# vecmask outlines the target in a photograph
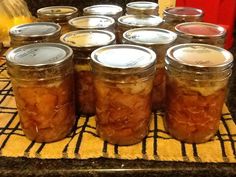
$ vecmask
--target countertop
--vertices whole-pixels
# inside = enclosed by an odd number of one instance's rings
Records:
[[[215,177],[236,176],[236,164],[230,163],[200,163],[178,162],[135,160],[130,160],[108,159],[104,158],[84,160],[74,159],[44,160],[36,159],[18,158],[14,158],[0,157],[0,177],[23,176],[48,176],[46,177],[56,176],[103,176],[156,176],[160,177],[165,176],[180,176]],[[229,92],[227,100],[227,105],[235,121],[236,121],[236,67],[235,65],[233,72],[231,79],[230,78]],[[236,57],[236,41],[234,45],[230,50],[234,55],[235,59]],[[236,65],[236,59],[234,64]]]

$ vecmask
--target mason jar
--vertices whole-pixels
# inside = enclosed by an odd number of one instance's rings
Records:
[[[70,6],[50,6],[48,7],[44,7],[37,10],[37,17],[38,17],[40,21],[45,22],[54,22],[59,24],[62,28],[62,34],[69,32],[70,30],[68,23],[69,20],[78,16],[78,10],[76,7]]]
[[[218,130],[222,111],[223,104],[224,104],[228,81],[232,71],[233,57],[231,53],[221,48],[211,45],[192,43],[182,44],[174,46],[167,51],[166,64],[167,77],[166,92],[166,109],[165,124],[166,128],[172,136],[181,141],[189,143],[202,143],[211,139]]]
[[[112,144],[123,145],[129,145],[138,143],[148,134],[151,112],[151,94],[155,72],[156,60],[155,52],[147,48],[135,45],[116,44],[118,45],[113,45],[102,47],[96,50],[91,54],[92,60],[91,65],[94,77],[94,82],[96,98],[96,127],[98,135],[104,140]]]
[[[83,15],[103,15],[111,17],[116,20],[121,16],[123,15],[123,11],[122,7],[116,5],[106,4],[102,4],[98,5],[95,5],[89,6],[83,9]]]
[[[90,54],[91,56],[92,51],[102,46],[113,44],[115,41],[115,35],[109,31],[97,30],[79,30],[71,32],[65,34],[60,38],[61,42],[69,46],[73,49],[74,53],[74,60],[75,80],[75,84],[76,106],[78,114],[93,116],[91,115],[95,115],[95,98],[93,82],[93,77],[90,65],[91,59]]]
[[[157,71],[154,79],[152,95],[152,111],[163,110],[164,110],[165,106],[165,92],[166,80],[165,67],[164,69],[165,63],[165,58],[167,49],[171,47],[174,43],[177,37],[177,35],[173,32],[168,30],[157,28],[135,28],[137,29],[133,29],[126,31],[123,35],[123,42],[125,43],[139,45],[150,48],[151,49],[155,52],[158,60],[157,61],[157,66],[156,64]]]
[[[161,25],[163,21],[161,17],[153,15],[125,15],[127,16],[123,16],[118,19],[117,36],[117,41],[118,43],[122,43],[123,33],[128,30],[135,28],[150,27],[157,27]]]
[[[226,30],[224,27],[214,24],[210,23],[198,22],[185,22],[187,23],[183,23],[176,25],[175,30],[175,31],[178,35],[177,42],[178,44],[189,43],[201,43],[213,45],[224,48],[224,46],[226,34]]]
[[[85,16],[77,17],[72,19],[68,22],[71,27],[72,30],[107,30],[112,32],[115,33],[115,20],[112,18],[107,16],[97,15],[87,15],[89,16]]]
[[[61,32],[61,28],[58,24],[50,22],[34,22],[36,23],[32,23],[20,25],[13,27],[10,29],[9,33],[11,40],[11,47],[18,47],[23,45],[35,43],[52,42],[59,42],[59,40]]]
[[[51,142],[63,139],[65,137],[70,133],[75,122],[74,96],[73,63],[72,58],[73,50],[64,45],[56,43],[38,43],[36,44],[32,44],[21,46],[10,51],[7,56],[7,69],[10,76],[20,121],[21,127],[26,137],[33,141],[40,142]]]
[[[169,30],[174,31],[175,31],[175,26],[180,23],[187,22],[189,22],[202,21],[203,19],[204,12],[200,9],[189,7],[172,7],[164,10],[163,14],[163,18],[164,22],[162,27]]]
[[[159,9],[159,5],[157,3],[148,1],[134,1],[136,2],[131,2],[126,4],[126,14],[129,15],[159,15],[158,11]]]

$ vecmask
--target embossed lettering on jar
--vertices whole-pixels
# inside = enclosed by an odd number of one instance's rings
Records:
[[[92,51],[102,46],[113,44],[115,41],[115,35],[109,31],[97,30],[79,30],[64,34],[61,38],[61,42],[68,45],[73,48],[74,54],[75,71],[76,95],[76,106],[78,113],[85,115],[95,115],[95,99],[93,81],[93,77],[92,72],[90,67],[90,63],[91,55]]]
[[[183,44],[174,46],[167,51],[166,64],[167,75],[166,98],[166,111],[165,124],[167,129],[172,136],[182,141],[189,143],[202,143],[211,139],[217,131],[219,127],[222,109],[224,103],[228,80],[232,72],[231,68],[232,68],[233,57],[231,53],[221,48],[210,45],[192,43],[194,44]]]
[[[51,142],[60,140],[70,133],[75,122],[74,90],[73,69],[73,62],[72,57],[73,51],[68,47],[64,45],[55,43],[45,43],[41,44],[33,44],[27,45],[13,49],[7,56],[7,69],[10,76],[14,93],[21,126],[24,133],[29,139],[38,142]]]
[[[226,30],[224,27],[217,25],[209,23],[197,22],[185,22],[187,23],[183,23],[176,25],[175,30],[178,35],[177,42],[178,44],[191,43],[201,43],[213,45],[218,46],[223,48],[224,46],[226,34]]]
[[[126,43],[138,45],[141,45],[145,47],[151,48],[156,54],[158,60],[157,61],[157,70],[154,82],[152,94],[152,110],[154,111],[159,110],[163,110],[165,106],[165,95],[166,77],[164,65],[165,61],[166,52],[169,47],[174,43],[177,36],[174,32],[171,31],[158,28],[136,28],[138,29],[133,29],[126,31],[123,35],[123,42]]]
[[[112,144],[125,145],[131,145],[140,142],[148,133],[151,111],[151,93],[153,85],[153,81],[155,73],[156,59],[155,53],[151,50],[147,48],[135,45],[126,45],[113,45],[100,48],[94,51],[91,56],[92,60],[91,64],[94,76],[94,82],[96,98],[96,126],[98,135],[104,140],[105,140]]]

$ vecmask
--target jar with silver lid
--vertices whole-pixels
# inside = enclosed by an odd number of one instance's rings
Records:
[[[76,98],[76,106],[78,113],[84,115],[88,115],[90,116],[95,114],[95,97],[93,83],[93,77],[90,65],[91,60],[90,56],[93,50],[106,45],[113,44],[115,41],[115,35],[109,31],[97,30],[79,30],[64,34],[61,38],[61,42],[69,46],[73,49],[74,53],[74,59],[75,67],[74,65],[75,73],[75,80],[76,88],[75,92]]]
[[[115,33],[115,20],[112,18],[107,16],[97,15],[87,15],[89,16],[85,16],[77,17],[72,19],[68,22],[71,27],[72,30],[107,30],[112,32]]]
[[[12,47],[16,47],[24,45],[33,43],[52,42],[58,42],[60,37],[61,32],[61,28],[58,24],[50,22],[38,22],[34,23],[30,23],[16,26],[11,28],[9,32],[11,40],[11,45]]]
[[[117,41],[118,43],[122,43],[123,33],[128,30],[135,28],[150,27],[157,27],[161,25],[163,21],[161,17],[153,15],[125,15],[127,16],[123,16],[118,19],[117,37]]]
[[[136,2],[131,2],[126,4],[126,14],[129,15],[159,15],[158,11],[159,9],[159,5],[157,3],[148,1],[134,1]]]
[[[123,11],[122,7],[116,5],[106,4],[101,4],[99,5],[95,5],[89,6],[83,9],[83,15],[103,15],[111,17],[115,19],[116,20],[121,16],[123,15]]]
[[[168,8],[164,10],[163,14],[163,18],[164,22],[162,27],[169,30],[174,31],[176,30],[174,29],[177,24],[185,22],[189,22],[202,21],[203,19],[204,12],[200,9],[189,7],[171,7],[173,8]]]
[[[210,23],[198,22],[185,22],[187,23],[183,23],[176,25],[175,30],[178,35],[177,43],[179,44],[188,43],[201,43],[213,45],[218,46],[223,48],[224,46],[226,34],[226,30],[224,27],[214,24]]]
[[[41,8],[37,10],[37,17],[38,17],[40,21],[47,22],[54,22],[59,24],[62,28],[62,34],[63,34],[70,31],[70,29],[68,23],[69,20],[78,16],[78,10],[76,7],[70,6],[51,6],[47,7]]]
[[[220,122],[222,108],[224,104],[228,81],[232,71],[233,57],[231,53],[224,49],[211,45],[192,43],[184,44],[174,46],[167,51],[166,64],[167,75],[166,94],[166,108],[165,125],[170,134],[177,139],[189,143],[202,143],[207,141],[213,137],[218,130]]]
[[[65,137],[70,133],[75,122],[74,90],[73,69],[72,49],[64,45],[57,43],[38,43],[36,44],[32,44],[21,46],[10,51],[7,56],[7,69],[11,79],[13,90],[20,119],[21,126],[24,133],[30,140],[38,142],[51,142],[59,140]]]
[[[165,106],[165,92],[166,80],[165,67],[164,69],[165,63],[165,58],[167,49],[173,45],[177,37],[177,35],[173,32],[168,30],[157,28],[135,28],[137,29],[133,29],[126,31],[123,35],[123,42],[125,43],[139,45],[150,48],[155,52],[158,60],[157,61],[157,71],[154,80],[152,95],[152,110],[154,111],[159,110],[163,110]]]
[[[120,44],[121,45],[113,45],[102,47],[96,50],[91,54],[92,60],[91,64],[94,77],[94,82],[96,98],[96,126],[98,135],[104,140],[112,144],[123,145],[131,145],[140,142],[148,133],[151,111],[151,94],[155,72],[156,60],[155,52],[149,49],[141,46]]]

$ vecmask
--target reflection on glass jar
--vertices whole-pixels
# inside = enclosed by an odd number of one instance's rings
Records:
[[[175,26],[178,24],[185,22],[195,22],[202,21],[203,17],[204,14],[202,10],[200,9],[189,7],[171,7],[173,8],[168,8],[164,10],[163,17],[164,22],[162,26],[162,28],[169,29],[167,30],[175,31]]]
[[[131,2],[126,4],[126,14],[129,15],[158,15],[159,6],[158,4],[154,2],[144,1],[134,1],[136,2]]]
[[[133,29],[126,31],[123,35],[123,42],[126,43],[138,45],[142,45],[142,46],[150,48],[154,51],[155,51],[157,58],[157,70],[154,82],[152,94],[152,110],[154,111],[159,110],[163,110],[165,106],[165,94],[166,76],[164,66],[164,62],[166,54],[167,49],[174,43],[177,36],[175,33],[170,31],[158,28],[135,28],[137,29]]]
[[[95,99],[93,83],[93,77],[90,66],[90,55],[92,51],[102,46],[113,44],[115,41],[115,35],[109,31],[97,30],[79,30],[64,34],[61,38],[61,42],[73,48],[74,54],[75,71],[76,99],[76,105],[78,113],[85,115],[90,115],[90,116],[95,114]]]
[[[70,133],[75,122],[74,90],[72,51],[68,46],[54,43],[45,43],[43,44],[33,44],[27,45],[13,49],[7,56],[7,60],[8,72],[11,78],[13,90],[20,119],[21,126],[25,135],[31,140],[38,142],[51,142],[59,140],[63,138]]]
[[[47,7],[41,8],[37,10],[37,16],[41,22],[53,22],[57,23],[62,27],[61,32],[62,30],[62,34],[64,34],[70,31],[70,26],[69,28],[68,22],[69,20],[78,16],[78,10],[76,7],[68,6],[51,6]]]
[[[111,45],[109,46],[100,48],[96,50],[91,54],[92,60],[91,64],[94,76],[94,82],[96,98],[96,126],[98,135],[104,140],[112,144],[125,145],[131,145],[140,142],[147,135],[148,131],[151,113],[151,94],[155,70],[155,53],[151,50],[144,47],[133,45]]]
[[[161,17],[153,15],[125,15],[127,16],[123,16],[118,19],[117,36],[117,41],[118,43],[122,43],[123,33],[128,30],[136,28],[149,27],[157,27],[161,25],[163,21]]]
[[[32,23],[21,25],[16,26],[12,28],[11,28],[9,33],[11,38],[11,47],[18,47],[23,45],[35,43],[50,42],[58,42],[60,37],[61,32],[61,28],[60,25],[50,22],[35,22],[37,23]]]
[[[217,25],[209,23],[197,22],[185,22],[187,23],[183,23],[176,25],[175,30],[175,31],[178,35],[177,42],[178,44],[191,43],[201,43],[213,45],[224,48],[224,44],[226,35],[226,30],[224,27]]]
[[[166,110],[165,125],[170,134],[177,139],[189,143],[202,143],[207,141],[215,135],[219,127],[222,108],[224,103],[228,80],[231,74],[231,72],[233,57],[231,53],[221,48],[209,45],[201,44],[183,44],[181,45],[177,45],[171,48],[167,52],[166,64],[167,76],[167,82],[166,91],[167,95],[166,104]]]

